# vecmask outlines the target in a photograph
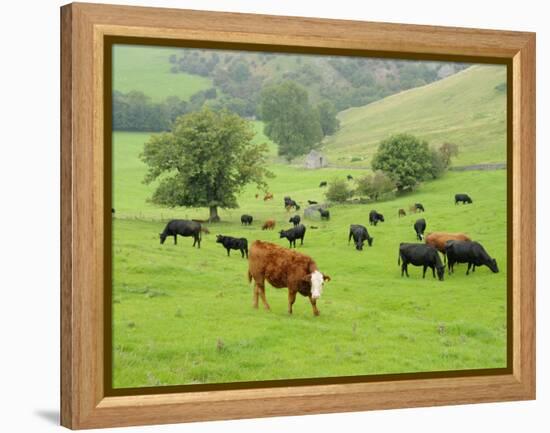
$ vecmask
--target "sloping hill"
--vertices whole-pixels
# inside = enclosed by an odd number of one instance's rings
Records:
[[[397,133],[411,133],[427,141],[433,146],[437,146],[446,141],[455,143],[459,146],[460,154],[453,165],[462,165],[493,162],[502,162],[506,160],[506,71],[505,66],[477,65],[444,79],[425,86],[405,91],[368,105],[343,111],[339,115],[341,130],[326,140],[323,149],[332,163],[337,165],[358,166],[370,166],[370,160],[380,140]]]
[[[178,49],[141,46],[117,45],[113,47],[113,89],[125,93],[132,91],[139,91],[151,97],[154,102],[160,102],[169,96],[177,96],[184,100],[188,100],[191,96],[199,91],[212,87],[212,82],[209,78],[183,73],[171,73],[170,69],[169,56],[175,53]]]

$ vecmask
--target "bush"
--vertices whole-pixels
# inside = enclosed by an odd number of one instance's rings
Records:
[[[374,175],[367,175],[362,177],[357,180],[357,184],[356,195],[368,197],[375,201],[386,196],[390,193],[393,192],[396,187],[395,183],[387,175],[380,171],[376,171]]]
[[[349,199],[352,195],[352,191],[349,189],[346,181],[342,179],[336,179],[330,182],[326,195],[327,200],[334,202],[340,202],[338,203],[344,202]]]

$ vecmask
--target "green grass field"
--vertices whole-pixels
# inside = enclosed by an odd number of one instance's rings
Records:
[[[170,96],[177,96],[184,100],[188,100],[191,96],[199,91],[213,86],[210,79],[194,75],[179,73],[175,74],[170,72],[171,65],[168,60],[170,55],[177,52],[177,48],[165,48],[141,46],[115,45],[113,49],[113,89],[125,93],[132,91],[140,91],[151,97],[154,102],[160,102]]]
[[[246,277],[247,261],[234,251],[229,259],[214,235],[220,234],[267,240],[288,247],[287,241],[278,237],[277,229],[289,227],[289,216],[283,208],[283,195],[289,195],[302,204],[308,199],[324,201],[324,190],[317,187],[320,181],[352,174],[357,177],[362,171],[337,168],[307,171],[297,167],[272,163],[270,168],[277,176],[269,182],[276,199],[269,202],[254,198],[255,189],[246,189],[239,198],[240,209],[220,211],[222,223],[207,225],[212,234],[203,236],[202,249],[191,248],[192,239],[180,237],[176,247],[170,238],[161,246],[158,235],[169,218],[207,218],[207,209],[164,209],[145,203],[153,188],[142,184],[145,168],[137,157],[148,134],[115,133],[113,143],[115,217],[113,223],[113,384],[114,388],[277,379],[504,367],[506,362],[506,171],[449,172],[442,179],[425,184],[414,194],[374,205],[333,205],[330,222],[307,221],[305,244],[297,249],[315,258],[321,271],[332,276],[318,305],[322,315],[314,318],[308,299],[298,296],[292,317],[287,314],[287,291],[267,286],[266,293],[272,312],[252,309],[252,287]],[[397,260],[399,242],[415,242],[412,214],[398,220],[397,209],[421,201],[426,209],[427,230],[465,231],[482,243],[499,264],[501,272],[493,275],[486,266],[466,277],[464,264],[442,283],[431,277],[421,278],[421,268],[410,267],[410,278],[401,278]],[[346,243],[350,222],[367,225],[375,243],[360,253]],[[386,222],[370,228],[367,213],[374,208],[386,215]],[[455,192],[469,192],[475,204],[455,207],[453,197]],[[277,220],[276,231],[260,231],[260,223],[269,217]],[[256,219],[251,227],[240,226],[240,214],[249,213]]]
[[[494,162],[504,162],[506,158],[506,92],[495,89],[499,84],[506,83],[506,68],[502,66],[477,65],[444,79],[419,88],[402,92],[366,106],[346,110],[340,113],[341,129],[333,136],[326,140],[323,149],[332,164],[368,167],[379,142],[392,134],[401,133],[410,133],[428,141],[432,146],[438,146],[445,142],[452,142],[459,145],[460,155],[452,161],[456,165],[463,165]],[[350,164],[352,157],[364,159]]]

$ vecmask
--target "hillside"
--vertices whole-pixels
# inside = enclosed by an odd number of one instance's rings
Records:
[[[209,78],[183,73],[174,74],[170,71],[169,56],[178,49],[141,46],[115,45],[113,49],[113,89],[125,93],[132,91],[139,91],[152,98],[153,102],[160,102],[170,96],[177,96],[186,101],[194,94],[213,85]]]
[[[371,158],[381,140],[395,133],[411,133],[427,141],[433,146],[437,146],[446,141],[455,143],[459,146],[460,154],[454,161],[454,165],[462,165],[493,162],[502,162],[506,160],[506,93],[505,89],[506,77],[505,66],[477,65],[444,79],[425,86],[405,91],[368,105],[343,111],[338,115],[342,127],[333,137],[328,137],[323,146],[324,151],[332,163],[338,165],[364,167],[370,166]]]

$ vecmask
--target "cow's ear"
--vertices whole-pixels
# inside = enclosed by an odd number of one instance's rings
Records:
[[[325,281],[331,281],[331,277],[325,274],[323,274],[323,277]]]

